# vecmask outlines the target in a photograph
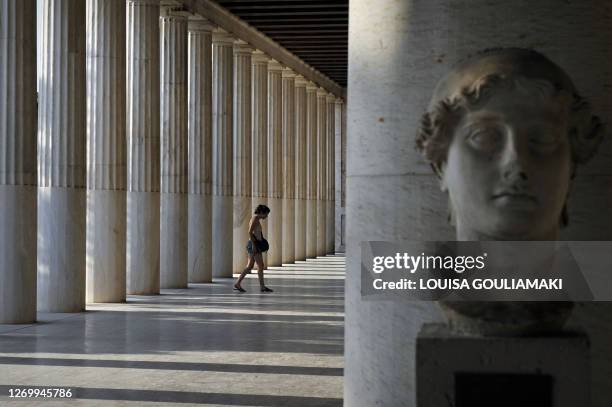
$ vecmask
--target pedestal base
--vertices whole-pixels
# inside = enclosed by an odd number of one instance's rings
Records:
[[[560,333],[554,336],[522,337],[484,337],[454,334],[444,324],[424,324],[417,339],[416,359],[417,379],[417,407],[473,407],[486,406],[557,407],[590,406],[590,379],[589,342],[587,336],[576,333]]]

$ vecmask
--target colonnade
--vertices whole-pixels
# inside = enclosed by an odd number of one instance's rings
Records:
[[[339,164],[334,154],[343,101],[239,38],[180,7],[161,5],[158,0],[47,0],[42,3],[40,33],[42,40],[37,109],[36,62],[36,0],[0,0],[0,109],[0,323],[24,323],[36,320],[36,311],[73,312],[84,311],[86,302],[123,302],[128,294],[157,294],[161,288],[185,288],[189,282],[208,283],[215,277],[230,277],[245,266],[248,222],[256,205],[265,204],[272,208],[263,232],[271,245],[266,264],[273,266],[334,252],[335,248],[335,172]]]

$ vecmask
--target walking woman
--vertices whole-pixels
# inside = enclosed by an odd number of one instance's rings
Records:
[[[260,288],[261,292],[273,292],[273,290],[265,286],[263,273],[264,271],[264,263],[262,254],[268,250],[269,246],[267,240],[263,237],[262,228],[260,221],[267,218],[270,210],[266,205],[258,205],[250,221],[249,228],[249,240],[246,247],[248,254],[248,258],[247,265],[234,285],[234,290],[241,292],[247,292],[241,286],[241,282],[251,271],[255,263],[257,263]]]

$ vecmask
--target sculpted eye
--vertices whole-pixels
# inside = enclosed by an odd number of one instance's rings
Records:
[[[557,134],[551,132],[547,132],[541,131],[536,133],[532,133],[529,138],[529,142],[532,149],[538,152],[546,153],[555,151],[559,145],[560,139]]]
[[[502,139],[502,135],[500,131],[496,128],[484,127],[479,127],[470,129],[467,136],[467,141],[473,148],[484,151],[492,151],[496,149],[500,144]]]

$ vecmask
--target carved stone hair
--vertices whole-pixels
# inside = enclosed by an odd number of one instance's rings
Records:
[[[569,100],[569,138],[573,164],[584,164],[594,155],[604,135],[604,127],[600,119],[593,115],[588,102],[577,93],[571,80],[558,66],[536,51],[516,48],[498,48],[483,51],[463,62],[452,72],[440,81],[428,110],[422,117],[416,140],[416,148],[430,164],[436,173],[440,176],[441,166],[445,163],[455,128],[463,114],[490,98],[497,89],[508,88],[543,97]],[[477,66],[484,57],[501,57],[506,59],[501,65],[508,64],[514,60],[518,62],[516,67],[505,66],[503,72],[487,72],[485,68],[482,76],[465,74],[469,69]]]

